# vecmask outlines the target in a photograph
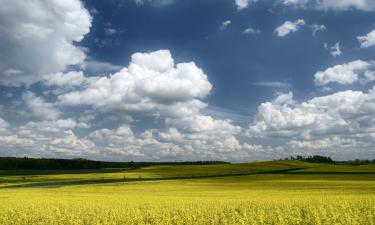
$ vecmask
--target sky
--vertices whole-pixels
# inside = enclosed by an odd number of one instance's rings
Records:
[[[130,0],[30,0],[24,1],[0,0],[0,135],[0,156],[64,158],[82,158],[117,161],[166,161],[219,160],[235,162],[275,159],[299,155],[326,155],[338,160],[375,158],[375,0]]]

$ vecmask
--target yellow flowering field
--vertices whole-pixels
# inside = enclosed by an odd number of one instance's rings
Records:
[[[325,175],[317,174],[262,174],[247,176],[203,179],[165,181],[150,181],[93,185],[85,185],[58,187],[0,189],[0,224],[36,224],[45,225],[62,224],[66,225],[75,224],[182,224],[325,224],[375,224],[375,175],[371,174],[329,174]]]

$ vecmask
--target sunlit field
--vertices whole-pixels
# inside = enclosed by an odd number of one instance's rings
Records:
[[[375,224],[375,166],[333,166],[287,161],[278,161],[233,165],[187,166],[157,166],[128,171],[85,171],[88,173],[61,174],[37,175],[29,177],[23,170],[7,175],[3,170],[1,178],[2,186],[0,190],[0,224],[331,224]],[[90,180],[87,184],[81,184],[70,181],[79,179]],[[106,179],[119,178],[108,183],[101,182],[102,177]],[[164,178],[175,178],[168,180],[148,180],[145,178]],[[21,180],[23,176],[27,177],[25,182]]]
[[[45,171],[41,170],[37,171],[27,170],[0,171],[0,186],[31,186],[77,184],[116,182],[124,182],[144,180],[178,178],[195,178],[223,176],[245,175],[263,172],[281,171],[308,168],[314,168],[321,165],[315,164],[290,161],[275,161],[273,162],[262,162],[235,164],[206,165],[192,166],[188,165],[156,166],[145,167],[133,170],[125,169],[112,169],[90,170],[73,170],[69,171],[65,170],[50,171],[52,170]]]

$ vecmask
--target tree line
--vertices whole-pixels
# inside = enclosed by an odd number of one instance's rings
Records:
[[[374,164],[375,164],[375,159],[370,160],[368,159],[357,159],[345,161],[334,161],[331,157],[318,155],[306,156],[296,155],[298,156],[293,157],[293,156],[289,158],[285,158],[284,160],[297,160],[306,162],[317,163],[336,164],[359,165]]]
[[[229,162],[219,161],[197,161],[189,162],[191,161],[179,162],[135,162],[131,161],[127,162],[119,162],[97,161],[85,159],[77,158],[79,159],[61,159],[39,158],[31,158],[25,157],[21,158],[15,157],[0,157],[0,170],[30,169],[31,170],[65,170],[88,169],[118,168],[136,168],[149,166],[162,165],[201,165],[222,164],[226,164]]]

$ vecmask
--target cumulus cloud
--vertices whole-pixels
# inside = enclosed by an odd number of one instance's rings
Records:
[[[295,149],[315,150],[318,149],[330,150],[334,148],[352,147],[356,147],[355,146],[357,142],[356,139],[346,138],[341,138],[337,136],[331,136],[333,137],[319,139],[317,140],[298,140],[300,141],[293,140],[288,142],[288,146]]]
[[[375,9],[375,2],[372,0],[281,0],[281,1],[284,5],[296,7],[305,9],[324,10],[331,10],[338,11],[353,10],[370,11],[374,11]]]
[[[84,137],[79,137],[72,131],[80,125],[76,121],[69,118],[52,121],[27,122],[27,124],[17,127],[9,128],[6,122],[0,124],[5,129],[4,133],[0,128],[0,147],[4,149],[4,154],[16,156],[51,157],[88,157],[94,159],[117,160],[136,160],[159,161],[184,160],[234,160],[238,161],[245,155],[237,154],[242,151],[243,147],[234,135],[238,134],[239,128],[228,124],[227,122],[214,120],[211,118],[203,118],[208,121],[198,129],[188,131],[170,127],[166,129],[152,129],[146,130],[139,134],[136,134],[129,125],[123,124],[114,129],[102,128],[92,131]],[[247,157],[251,156],[251,152],[247,149],[245,152]],[[198,119],[195,123],[203,121]]]
[[[175,64],[171,54],[168,50],[160,50],[155,52],[145,53],[136,53],[132,55],[130,65],[119,72],[106,77],[94,77],[86,78],[84,88],[78,91],[69,92],[59,96],[60,105],[67,106],[87,105],[106,112],[117,111],[131,115],[148,116],[164,118],[166,130],[146,130],[142,135],[135,135],[128,125],[123,125],[114,130],[110,130],[105,128],[94,131],[84,139],[94,144],[95,148],[102,155],[109,154],[136,159],[162,160],[168,157],[174,158],[185,157],[193,159],[199,157],[207,159],[217,159],[216,153],[228,158],[229,153],[243,148],[235,136],[240,133],[241,128],[232,124],[232,121],[216,119],[208,115],[203,115],[202,111],[207,105],[200,100],[209,94],[212,86],[204,72],[192,62]]]
[[[324,71],[317,72],[314,76],[314,81],[316,86],[324,86],[330,83],[337,83],[345,85],[347,84],[351,84],[355,82],[360,81],[361,83],[365,83],[369,82],[373,80],[374,73],[373,69],[375,65],[374,61],[368,61],[370,62],[359,60],[358,60],[340,65],[337,65],[329,68]]]
[[[129,66],[114,74],[102,77],[83,77],[82,73],[72,72],[68,75],[58,74],[45,80],[45,85],[73,87],[74,92],[68,89],[66,93],[58,96],[58,102],[51,103],[31,92],[26,92],[23,96],[23,100],[32,114],[37,119],[20,126],[9,126],[6,121],[0,120],[0,128],[8,129],[7,133],[0,133],[0,147],[7,149],[6,154],[19,156],[50,157],[87,157],[96,159],[119,160],[151,160],[155,161],[168,160],[238,160],[245,156],[249,157],[251,153],[248,148],[244,149],[237,137],[242,131],[241,127],[233,125],[232,121],[223,119],[216,119],[211,116],[202,114],[202,110],[208,105],[201,100],[209,94],[212,86],[204,72],[192,62],[175,64],[171,54],[167,49],[154,52],[133,54]],[[140,118],[162,118],[165,128],[147,129],[139,134],[133,132],[130,124],[135,121],[125,121],[119,122],[118,117],[114,128],[109,129],[106,125],[102,127],[92,127],[86,124],[87,120],[80,118],[68,118],[55,107],[59,108],[86,105],[102,112],[104,117],[116,112],[122,115],[136,115]],[[75,130],[90,127],[88,134],[80,137],[75,134]],[[232,154],[237,151],[241,154]]]
[[[94,131],[88,135],[85,139],[93,143],[98,152],[103,155],[107,154],[118,157],[139,160],[151,160],[156,161],[172,159],[191,160],[198,159],[228,159],[231,153],[239,151],[243,148],[234,135],[238,130],[229,129],[229,132],[224,130],[228,126],[221,127],[222,123],[213,120],[202,126],[201,124],[199,129],[187,131],[172,127],[165,130],[146,130],[140,134],[136,135],[128,125],[122,125],[115,129],[102,129]],[[201,122],[201,118],[199,120],[193,123]]]
[[[166,122],[168,126],[173,126],[185,131],[194,133],[199,132],[211,132],[209,133],[216,132],[231,134],[239,133],[240,129],[240,128],[231,124],[231,121],[227,120],[216,120],[210,116],[201,115],[197,114],[199,115],[188,116],[190,117],[178,118],[168,118]]]
[[[54,120],[58,118],[60,114],[60,113],[55,107],[53,103],[49,103],[44,100],[43,98],[35,96],[35,94],[31,92],[25,92],[23,96],[23,100],[24,100],[26,105],[30,110],[33,116],[37,117],[38,119],[45,120]]]
[[[0,83],[9,85],[31,84],[40,80],[46,75],[52,74],[62,71],[68,66],[82,63],[85,58],[85,53],[79,47],[75,46],[73,42],[78,42],[82,40],[85,34],[89,32],[91,24],[91,18],[88,12],[79,0],[69,0],[62,2],[58,0],[22,1],[3,0],[0,12],[0,51]]]
[[[8,122],[7,123],[4,119],[0,118],[0,130],[2,131],[7,128],[8,128],[9,125]]]
[[[9,128],[5,121],[0,120],[0,147],[5,148],[4,154],[19,156],[50,157],[87,157],[95,159],[118,160],[148,160],[152,161],[191,160],[218,160],[240,160],[239,155],[233,153],[242,151],[242,146],[235,136],[242,130],[238,127],[231,125],[229,121],[216,120],[208,116],[198,115],[178,124],[178,128],[171,126],[165,129],[148,129],[137,135],[128,124],[123,124],[114,129],[103,128],[97,129],[82,137],[78,137],[73,130],[81,125],[72,118],[40,121],[32,121],[18,127]],[[184,127],[180,127],[185,121],[189,128]],[[246,150],[247,157],[251,153]],[[188,122],[195,124],[191,126]],[[3,127],[6,132],[2,132]]]
[[[250,126],[248,132],[250,136],[290,138],[300,140],[309,140],[322,137],[329,135],[342,135],[348,137],[356,138],[361,134],[367,134],[374,133],[375,96],[375,87],[366,92],[349,90],[335,93],[327,96],[315,97],[309,100],[303,102],[299,102],[293,99],[293,93],[280,94],[274,101],[264,103],[259,106],[257,114]]]
[[[9,130],[8,134],[4,134],[0,135],[0,146],[5,152],[3,153],[11,156],[22,156],[45,157],[67,157],[71,158],[78,157],[95,157],[95,146],[90,142],[84,139],[81,139],[76,136],[72,130],[77,126],[76,122],[71,119],[58,119],[60,120],[40,121],[36,122],[32,121],[18,127],[14,127]]]
[[[82,71],[70,71],[72,72],[65,73],[61,73],[61,72],[51,75],[45,76],[44,84],[48,86],[76,86],[80,85],[84,82],[85,78]]]
[[[284,22],[284,23],[275,29],[275,33],[280,37],[284,37],[291,33],[293,33],[297,31],[303,26],[305,25],[305,21],[303,19],[299,19],[293,22],[291,21],[288,21]]]
[[[294,97],[292,92],[278,94],[273,101],[265,102],[260,105],[257,112],[249,126],[245,132],[249,138],[277,143],[277,147],[270,147],[269,150],[276,155],[286,155],[327,154],[339,159],[345,159],[352,158],[354,153],[357,157],[368,157],[374,154],[375,120],[375,85],[369,91],[359,91],[347,90],[308,99],[304,101],[297,101]],[[357,60],[346,64],[338,65],[316,73],[315,78],[315,82],[317,86],[323,86],[333,82],[343,84],[350,84],[356,82],[364,84],[375,80],[374,62]],[[257,149],[262,152],[267,149],[267,146],[259,146],[244,143],[242,149],[250,148],[256,156]]]
[[[235,4],[237,8],[237,10],[242,10],[249,7],[250,3],[256,2],[259,0],[235,0]]]
[[[87,87],[80,91],[69,92],[58,97],[62,105],[76,106],[74,105],[89,105],[104,110],[111,110],[116,109],[122,111],[127,112],[163,115],[177,113],[189,113],[193,110],[205,107],[205,104],[200,102],[199,99],[203,98],[209,94],[212,86],[207,77],[200,68],[197,67],[194,62],[174,64],[174,60],[168,50],[161,50],[156,52],[146,53],[136,53],[132,55],[132,59],[129,66],[123,69],[119,72],[106,77],[93,77],[89,79]]]
[[[366,48],[371,47],[375,45],[375,30],[372,31],[367,34],[368,35],[362,36],[357,37],[358,41],[359,41],[362,48]]]

